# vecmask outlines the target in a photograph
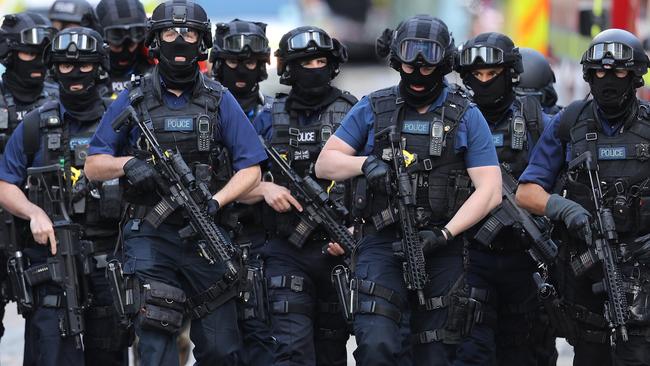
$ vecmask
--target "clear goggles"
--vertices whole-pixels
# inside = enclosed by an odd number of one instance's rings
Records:
[[[238,53],[243,52],[245,47],[249,47],[250,51],[256,53],[260,53],[264,52],[268,50],[268,44],[267,39],[259,35],[253,34],[235,34],[233,35],[229,35],[224,38],[224,49],[229,52]]]
[[[487,65],[500,64],[504,61],[503,55],[503,51],[498,48],[487,46],[481,46],[477,47],[472,47],[464,49],[461,53],[459,58],[459,62],[460,66],[469,66],[474,64],[480,59],[483,63]]]
[[[119,45],[123,43],[128,39],[135,43],[141,42],[145,39],[146,31],[146,27],[142,26],[115,26],[106,28],[104,32],[106,42],[111,43],[109,44]]]
[[[633,49],[627,45],[620,43],[602,43],[591,46],[587,51],[585,57],[587,61],[594,62],[598,62],[606,58],[611,58],[617,61],[628,61],[633,59]]]
[[[399,57],[402,62],[409,63],[416,61],[419,56],[427,63],[433,65],[440,63],[444,56],[444,48],[436,41],[424,39],[417,39],[405,39],[400,43],[399,52],[400,52]]]
[[[56,28],[48,27],[35,27],[31,28],[25,29],[20,33],[20,44],[38,46],[42,44],[47,41],[48,42],[52,40],[55,36],[57,32]]]
[[[69,47],[74,44],[77,51],[93,52],[98,50],[97,40],[89,35],[78,33],[59,33],[54,39],[52,43],[52,51],[68,51]]]
[[[288,41],[288,46],[289,50],[303,50],[309,48],[310,44],[314,44],[317,48],[322,49],[329,50],[333,49],[333,43],[332,39],[328,35],[323,33],[319,31],[314,30],[297,34],[291,37]]]

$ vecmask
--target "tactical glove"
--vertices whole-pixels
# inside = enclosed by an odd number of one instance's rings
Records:
[[[155,168],[151,165],[137,158],[133,158],[126,162],[123,168],[126,176],[130,184],[139,189],[145,192],[155,192],[157,189],[161,179]]]
[[[423,230],[418,233],[421,240],[423,252],[426,256],[427,255],[434,252],[438,249],[443,247],[447,245],[448,241],[445,237],[441,229],[435,228],[432,230]]]
[[[207,214],[213,217],[216,215],[220,207],[220,205],[218,201],[214,199],[210,199],[207,204]]]
[[[389,165],[382,160],[373,155],[369,155],[364,162],[361,169],[363,173],[366,177],[370,185],[374,187],[385,187],[387,184],[387,177],[390,171]]]
[[[591,245],[592,235],[590,225],[591,214],[583,207],[579,204],[573,201],[560,196],[557,194],[550,195],[550,197],[545,208],[545,215],[552,220],[564,222],[567,228],[585,242]]]

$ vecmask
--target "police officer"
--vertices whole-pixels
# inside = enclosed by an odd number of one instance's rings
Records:
[[[58,95],[58,88],[54,85],[44,82],[47,70],[42,60],[43,51],[46,45],[53,37],[55,30],[48,19],[38,13],[24,13],[6,15],[0,28],[2,39],[0,43],[0,62],[7,68],[2,76],[0,107],[0,154],[2,154],[5,146],[12,133],[26,113]],[[0,246],[4,247],[0,253],[0,263],[7,263],[4,255],[10,240],[17,239],[10,236],[13,229],[13,218],[4,211],[0,211],[3,221],[0,231]],[[0,282],[4,282],[7,269],[3,267],[0,271]],[[0,311],[0,323],[4,314],[4,305]],[[4,332],[4,327],[0,324],[0,337]],[[1,299],[0,303],[4,303],[8,299]]]
[[[556,82],[555,75],[547,59],[539,51],[529,48],[520,48],[519,51],[521,55],[523,63],[523,72],[519,76],[519,82],[515,87],[516,95],[532,95],[538,97],[543,108],[544,113],[551,115],[557,114],[562,108],[556,105],[558,97],[553,84]]]
[[[503,227],[491,241],[484,236],[492,230],[487,222],[483,222],[468,231],[469,247],[469,264],[467,281],[473,292],[483,294],[485,300],[481,302],[482,309],[490,313],[485,322],[475,325],[471,335],[464,343],[463,350],[466,354],[462,356],[479,360],[486,364],[496,357],[498,365],[536,365],[534,332],[543,331],[533,327],[537,314],[536,288],[532,275],[536,270],[536,264],[525,251],[530,244],[525,236],[520,235],[520,231],[511,227]],[[500,33],[491,32],[480,34],[469,40],[460,48],[456,66],[466,87],[472,91],[472,98],[485,117],[502,167],[516,179],[526,167],[530,154],[544,127],[544,120],[538,100],[531,96],[516,97],[513,87],[517,84],[523,71],[522,57],[510,38]]]
[[[74,208],[69,214],[73,222],[84,225],[84,239],[93,241],[93,271],[90,275],[92,298],[91,306],[85,313],[86,327],[83,339],[87,355],[93,363],[116,365],[128,363],[126,351],[128,346],[124,335],[117,330],[110,293],[103,275],[107,254],[112,251],[117,236],[121,199],[110,185],[91,186],[81,170],[87,152],[89,140],[106,108],[96,86],[102,69],[108,69],[108,61],[101,36],[92,29],[75,27],[60,31],[45,52],[44,60],[59,85],[60,99],[46,103],[26,115],[22,123],[18,125],[7,145],[3,159],[0,163],[0,205],[19,218],[28,219],[35,243],[43,245],[50,244],[53,255],[56,251],[56,240],[49,215],[54,214],[34,204],[43,202],[45,192],[29,197],[36,202],[30,202],[22,191],[27,175],[27,168],[61,163],[66,177],[72,180],[72,190],[68,193],[72,202],[66,203]],[[26,315],[25,365],[78,365],[84,363],[82,350],[76,347],[72,337],[62,338],[59,334],[59,319],[65,310],[64,294],[59,286],[50,281],[32,288],[36,308]],[[47,248],[31,244],[24,251],[33,267],[46,261]]]
[[[228,23],[220,23],[216,26],[214,45],[210,56],[213,76],[233,94],[251,121],[257,116],[267,102],[270,106],[272,99],[262,94],[259,88],[259,83],[268,77],[266,66],[270,61],[270,49],[266,35],[266,24],[259,22],[251,22],[235,19]]]
[[[361,211],[363,236],[356,249],[355,288],[359,296],[353,325],[358,347],[354,354],[358,365],[411,365],[411,352],[417,364],[448,364],[455,357],[461,337],[467,335],[464,319],[474,316],[464,304],[468,303],[468,293],[463,276],[464,270],[462,233],[475,224],[500,203],[501,181],[497,158],[488,126],[478,110],[462,95],[448,85],[444,76],[452,70],[456,47],[445,23],[428,15],[419,15],[402,21],[395,31],[387,30],[378,41],[378,54],[390,56],[390,65],[402,76],[399,85],[373,92],[355,105],[345,118],[336,133],[328,141],[317,161],[316,172],[319,177],[339,181],[354,177],[365,178],[367,183],[354,183],[354,209]],[[410,298],[403,279],[402,260],[394,255],[393,243],[400,240],[402,231],[393,214],[396,194],[386,186],[386,176],[392,176],[392,150],[383,131],[396,125],[404,156],[409,157],[408,174],[415,191],[414,225],[420,230],[429,280],[423,290],[423,299]],[[365,196],[358,192],[368,190]]]
[[[99,32],[102,31],[93,8],[87,0],[57,0],[52,3],[48,13],[48,17],[52,22],[52,24],[56,29],[61,30],[70,27],[78,27],[78,26],[91,28]]]
[[[203,8],[191,1],[175,0],[161,4],[154,9],[145,43],[159,60],[151,74],[121,93],[107,112],[91,142],[85,171],[91,179],[108,180],[124,176],[128,181],[129,218],[123,229],[125,259],[123,270],[126,275],[134,275],[144,286],[144,299],[136,318],[136,333],[139,338],[140,364],[145,365],[178,365],[175,337],[186,306],[192,317],[190,336],[195,345],[194,356],[199,364],[236,364],[240,344],[233,284],[223,279],[224,267],[221,263],[211,264],[199,254],[194,242],[181,240],[179,232],[188,223],[182,210],[176,210],[156,228],[143,219],[160,199],[155,192],[161,181],[154,167],[141,159],[151,154],[138,128],[121,128],[118,133],[111,127],[116,118],[131,104],[140,119],[149,121],[156,138],[163,148],[178,151],[197,176],[205,180],[216,192],[207,207],[208,213],[213,214],[255,186],[260,180],[259,162],[267,158],[253,129],[231,94],[199,72],[198,61],[205,60],[212,41],[209,19]],[[179,320],[172,323],[156,321],[161,318]],[[172,297],[174,301],[155,301],[161,297]],[[144,309],[156,309],[154,313]]]
[[[648,170],[646,166],[649,122],[648,104],[636,98],[636,89],[643,85],[643,76],[647,71],[649,61],[638,38],[625,30],[610,29],[597,34],[582,57],[583,77],[589,84],[593,99],[573,102],[554,117],[542,136],[527,168],[521,176],[517,199],[521,206],[538,215],[544,215],[563,224],[568,232],[563,236],[558,265],[561,270],[555,278],[564,305],[554,310],[562,320],[560,327],[575,351],[574,365],[634,365],[650,363],[648,351],[648,275],[647,264],[640,260],[648,249],[635,250],[634,238],[648,232],[646,196],[648,196]],[[623,283],[621,287],[627,294],[630,307],[626,310],[629,339],[626,343],[619,333],[616,337],[616,348],[609,348],[611,333],[603,314],[605,294],[592,292],[592,285],[603,278],[599,263],[585,273],[577,275],[570,269],[579,263],[583,266],[582,256],[592,238],[592,232],[589,228],[594,206],[588,173],[581,167],[571,174],[563,185],[566,195],[550,194],[558,181],[563,181],[559,173],[569,162],[587,151],[592,151],[592,166],[597,167],[603,192],[604,207],[612,209],[618,242],[611,241],[611,248],[618,258]],[[620,258],[623,243],[628,244],[627,256]]]
[[[110,74],[110,92],[115,98],[130,82],[132,75],[143,75],[150,71],[153,61],[148,59],[147,51],[144,46],[144,40],[146,32],[146,14],[142,3],[137,0],[101,0],[96,8],[96,13],[103,31],[104,38],[109,46]]]
[[[269,365],[274,363],[277,345],[272,335],[268,305],[268,297],[261,254],[266,238],[266,231],[262,222],[262,205],[235,204],[221,212],[223,224],[231,223],[231,229],[235,235],[235,241],[244,250],[247,272],[245,290],[240,293],[239,314],[240,328],[243,334],[244,346],[240,353],[245,365]],[[210,56],[213,77],[230,91],[251,121],[261,112],[265,104],[270,108],[273,99],[260,93],[259,83],[267,78],[266,64],[270,62],[270,48],[265,34],[266,24],[259,22],[250,22],[236,19],[228,23],[219,23],[216,28],[213,47]]]
[[[264,182],[249,194],[248,203],[265,201],[263,219],[270,236],[265,249],[265,264],[272,316],[273,335],[279,342],[276,365],[346,365],[346,342],[349,336],[341,310],[337,306],[337,296],[330,281],[332,267],[342,263],[342,259],[324,254],[322,250],[329,240],[321,229],[302,235],[296,231],[298,217],[290,211],[303,210],[284,183],[282,173],[274,166],[270,166]],[[322,29],[311,26],[303,26],[290,31],[281,38],[277,52],[279,82],[292,86],[289,94],[278,94],[270,107],[265,107],[253,122],[258,134],[281,153],[286,154],[287,160],[299,176],[314,175],[314,164],[321,148],[356,101],[352,95],[330,85],[332,80],[338,75],[340,65],[347,60],[347,49],[337,40],[332,38]],[[339,184],[328,190],[334,199],[342,199],[345,188]],[[295,245],[290,242],[289,236],[300,236]]]

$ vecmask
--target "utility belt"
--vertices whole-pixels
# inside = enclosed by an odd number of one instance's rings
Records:
[[[132,325],[133,319],[137,315],[136,321],[144,328],[157,330],[172,334],[176,334],[182,328],[184,316],[188,316],[192,319],[199,319],[209,314],[238,294],[239,289],[236,281],[229,284],[222,280],[218,281],[205,290],[191,297],[187,297],[182,289],[164,283],[149,280],[141,281],[134,275],[124,275],[119,261],[113,260],[107,264],[106,273],[115,308],[120,319],[121,324],[128,327]]]

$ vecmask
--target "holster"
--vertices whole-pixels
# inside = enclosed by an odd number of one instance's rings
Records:
[[[183,290],[160,282],[150,281],[143,285],[143,303],[140,312],[139,322],[143,328],[163,331],[172,334],[176,333],[182,328],[186,297]]]
[[[241,289],[239,295],[240,300],[244,306],[240,307],[239,318],[244,320],[251,319],[256,319],[268,323],[270,320],[269,313],[268,292],[266,280],[264,275],[263,266],[260,259],[260,265],[256,266],[246,262],[246,278],[241,283]]]

